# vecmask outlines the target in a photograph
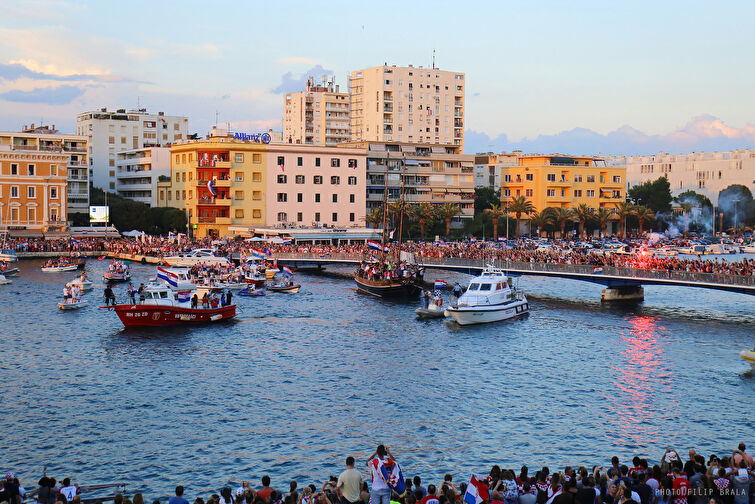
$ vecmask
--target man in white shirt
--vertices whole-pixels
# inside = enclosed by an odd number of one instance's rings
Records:
[[[62,483],[62,487],[60,488],[59,493],[65,496],[68,502],[72,501],[75,496],[76,496],[77,492],[77,488],[75,485],[71,485],[69,478],[65,478]]]
[[[378,460],[385,463],[388,456],[392,457],[388,448],[383,445],[379,445],[374,453],[368,458],[367,465],[370,468],[372,477],[372,490],[370,496],[370,504],[390,504],[391,489],[383,479],[379,466],[376,462]]]
[[[336,488],[341,500],[341,504],[355,504],[360,498],[362,483],[362,476],[354,467],[355,459],[350,456],[346,458],[346,470],[340,474],[337,481]]]

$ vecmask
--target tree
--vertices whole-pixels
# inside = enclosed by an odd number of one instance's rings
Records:
[[[628,192],[629,199],[636,205],[644,206],[657,213],[670,212],[672,198],[670,190],[670,185],[666,177],[661,177],[654,181],[647,181],[641,184],[631,187]]]
[[[458,205],[451,203],[447,203],[438,207],[437,212],[438,219],[445,220],[446,228],[446,236],[448,236],[450,232],[450,228],[451,220],[456,216],[462,213],[461,209]]]
[[[579,236],[583,238],[585,224],[593,219],[595,215],[595,210],[582,203],[577,206],[574,210],[574,217],[579,223]]]
[[[724,213],[724,228],[734,227],[736,220],[736,226],[755,224],[755,207],[751,191],[744,185],[735,184],[727,187],[718,193],[718,205],[719,211]]]
[[[172,207],[150,207],[144,203],[128,199],[114,193],[107,193],[107,204],[110,208],[110,223],[120,230],[137,230],[152,234],[165,234],[171,231],[176,232],[186,232],[186,214],[184,210]],[[105,192],[97,188],[90,188],[90,205],[105,205]],[[87,214],[71,214],[73,222],[78,225],[86,225],[89,223]]]
[[[498,236],[498,225],[499,219],[507,216],[507,211],[498,204],[492,204],[490,208],[484,210],[485,214],[491,217],[493,225],[493,240],[497,240]]]
[[[519,239],[520,229],[520,222],[522,214],[529,215],[536,209],[530,200],[526,200],[524,196],[513,197],[508,206],[508,212],[514,213],[516,221],[516,238]]]
[[[382,224],[383,220],[383,213],[382,208],[373,208],[370,212],[365,215],[364,219],[367,224],[371,225],[375,228]]]
[[[639,225],[639,234],[642,235],[643,233],[643,228],[645,221],[648,221],[654,218],[655,214],[650,208],[643,206],[637,206],[634,210],[634,215],[637,217]]]
[[[615,212],[619,219],[620,225],[620,232],[621,238],[626,238],[626,220],[628,216],[634,215],[635,208],[633,204],[626,202],[621,202],[616,205]]]
[[[556,222],[558,226],[560,231],[561,237],[563,239],[565,235],[565,230],[567,222],[572,221],[574,217],[574,213],[572,209],[567,207],[558,207],[553,209],[554,222]]]
[[[690,203],[692,207],[697,206],[701,208],[712,208],[713,205],[708,197],[702,194],[696,192],[692,190],[688,190],[681,193],[673,199],[680,204],[686,202]]]
[[[500,190],[495,190],[490,187],[479,187],[475,189],[474,211],[475,215],[483,214],[484,210],[491,208],[492,204],[500,204]]]
[[[595,220],[600,224],[601,235],[605,236],[605,230],[607,226],[608,221],[613,219],[615,214],[613,209],[609,209],[604,207],[600,207],[595,213],[594,216]]]
[[[533,227],[538,231],[536,231],[538,238],[542,229],[543,229],[552,222],[552,215],[547,208],[540,212],[533,212],[529,217],[530,232],[532,232]]]
[[[412,211],[414,218],[418,220],[420,228],[420,235],[423,240],[425,236],[425,225],[428,220],[432,222],[435,217],[435,208],[430,204],[426,202],[421,202],[421,203],[414,205]]]

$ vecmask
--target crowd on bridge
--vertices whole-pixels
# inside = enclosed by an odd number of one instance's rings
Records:
[[[595,267],[610,267],[721,274],[741,276],[755,276],[755,260],[746,258],[734,261],[706,258],[699,256],[671,257],[655,255],[651,249],[635,254],[619,254],[603,250],[589,249],[565,242],[549,247],[543,247],[534,242],[521,242],[505,246],[491,242],[466,241],[462,242],[409,242],[402,245],[401,251],[413,253],[418,263],[427,258],[439,259],[448,258],[526,262],[532,263],[588,265]],[[126,238],[110,239],[91,238],[51,240],[12,240],[7,244],[21,252],[68,252],[75,253],[97,251],[161,258],[186,252],[194,248],[216,248],[217,254],[237,257],[242,254],[249,254],[261,246],[257,243],[242,240],[214,241],[207,238],[198,240],[179,240],[171,238],[150,237],[144,240]],[[324,256],[331,254],[353,254],[365,257],[377,255],[364,243],[355,243],[338,245],[316,244],[280,244],[268,243],[263,246],[268,253],[303,253]]]
[[[686,461],[676,450],[667,449],[658,461],[651,464],[647,459],[636,456],[623,462],[615,455],[604,467],[601,460],[591,465],[567,465],[563,469],[552,471],[547,465],[533,472],[525,465],[517,470],[495,465],[485,474],[462,475],[460,479],[449,472],[440,482],[424,485],[420,476],[405,477],[398,458],[386,447],[380,444],[363,466],[350,456],[345,459],[345,468],[338,478],[331,476],[326,480],[301,486],[297,481],[287,482],[287,490],[274,488],[269,476],[263,476],[257,489],[244,480],[235,489],[225,486],[205,498],[193,495],[194,504],[749,504],[755,503],[755,465],[743,442],[737,448],[722,456],[713,453],[707,458],[690,448]],[[54,478],[42,476],[35,491],[28,491],[10,471],[0,485],[0,504],[59,504],[78,503],[87,497],[87,488],[80,488],[67,478],[58,484]],[[183,486],[177,486],[172,497],[163,496],[154,500],[152,504],[189,504]],[[114,495],[115,504],[144,504],[145,500],[141,492],[128,497],[121,494]]]

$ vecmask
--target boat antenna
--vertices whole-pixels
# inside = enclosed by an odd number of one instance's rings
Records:
[[[388,151],[386,161],[386,168],[384,180],[384,189],[383,212],[383,222],[381,250],[381,267],[384,266],[386,253],[385,252],[386,232],[387,222],[387,205],[388,185],[387,181],[388,179],[388,175],[390,155],[390,151]]]

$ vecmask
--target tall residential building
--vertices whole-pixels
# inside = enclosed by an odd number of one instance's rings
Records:
[[[287,228],[300,226],[355,227],[364,225],[366,185],[366,153],[362,149],[282,144],[267,144],[236,140],[230,135],[174,144],[171,150],[171,183],[160,182],[158,186],[158,205],[185,209],[195,237],[224,236],[247,233],[254,227],[274,226]]]
[[[611,208],[626,200],[626,168],[617,166],[607,166],[602,158],[534,154],[519,156],[517,166],[502,167],[501,199],[504,205],[513,198],[522,196],[531,202],[539,213],[548,207],[574,207],[583,204],[595,209],[603,207]]]
[[[458,225],[465,219],[471,219],[474,215],[474,180],[473,176],[474,156],[460,154],[460,145],[446,145],[370,142],[351,142],[342,146],[362,149],[367,151],[367,213],[382,207],[386,186],[388,191],[387,200],[391,202],[400,198],[402,189],[402,181],[405,200],[408,204],[428,203],[434,205],[441,205],[449,203],[458,205],[462,212],[454,221],[454,226]]]
[[[475,156],[474,174],[475,188],[488,187],[498,190],[501,186],[501,175],[503,167],[518,165],[518,158],[522,155],[522,151],[514,151],[511,153],[505,153],[497,154],[493,153],[477,154]]]
[[[329,145],[333,146],[350,140],[350,117],[349,94],[340,92],[339,86],[330,81],[326,83],[324,76],[322,85],[316,85],[313,77],[307,79],[307,90],[285,95],[284,100],[284,143],[319,145]]]
[[[77,134],[89,136],[89,146],[90,178],[94,186],[110,192],[116,191],[117,180],[116,171],[116,157],[118,153],[125,150],[140,149],[145,147],[166,146],[188,137],[188,118],[183,116],[166,116],[162,111],[152,115],[143,108],[136,110],[119,109],[115,111],[109,111],[104,108],[96,111],[82,113],[77,115]]]
[[[32,123],[29,127],[25,126],[20,133],[14,132],[0,133],[0,145],[7,145],[14,150],[33,150],[38,149],[44,152],[58,152],[67,156],[66,169],[67,178],[66,199],[66,205],[67,213],[89,213],[89,174],[88,151],[88,137],[79,135],[64,134],[55,129],[55,125],[49,126],[36,126]],[[63,214],[61,218],[66,219],[67,214]]]
[[[401,142],[425,144],[456,145],[463,153],[464,137],[465,73],[411,66],[405,67],[390,66],[386,65],[351,72],[349,83],[351,102],[351,141]]]
[[[682,154],[675,155],[664,153],[648,156],[613,156],[606,159],[611,164],[626,166],[627,178],[630,186],[657,179],[664,176],[669,180],[671,192],[675,195],[690,190],[703,194],[709,198],[713,204],[717,205],[719,192],[731,185],[738,184],[748,187],[755,194],[755,150],[735,150],[737,151]]]
[[[0,229],[16,236],[40,236],[44,233],[64,231],[67,225],[67,169],[71,154],[62,151],[62,139],[35,133],[0,133]]]
[[[133,200],[142,202],[150,206],[157,206],[157,185],[161,177],[165,179],[170,177],[171,171],[170,147],[148,147],[140,149],[135,149],[119,152],[116,159],[116,190],[119,195]]]

